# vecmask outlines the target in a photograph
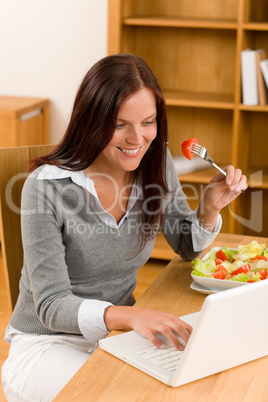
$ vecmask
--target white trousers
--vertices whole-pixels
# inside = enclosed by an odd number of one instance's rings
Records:
[[[94,351],[97,345],[96,343],[92,344],[84,338],[76,336],[15,334],[12,338],[9,355],[1,369],[3,389],[8,402],[51,402],[79,369]]]

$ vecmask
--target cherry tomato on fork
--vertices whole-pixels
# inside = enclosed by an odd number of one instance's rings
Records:
[[[194,143],[198,144],[198,140],[195,138],[191,138],[186,140],[182,143],[181,147],[183,154],[185,157],[191,160],[193,156],[193,152],[191,152],[192,144]]]

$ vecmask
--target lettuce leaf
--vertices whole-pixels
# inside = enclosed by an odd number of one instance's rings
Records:
[[[258,272],[253,272],[249,271],[247,274],[248,276],[248,280],[253,281],[251,280],[256,281],[260,281],[261,279],[261,274]]]
[[[247,245],[242,245],[238,246],[237,254],[244,257],[240,259],[246,260],[244,259],[245,257],[243,256],[247,256],[247,259],[250,259],[258,255],[261,255],[262,253],[266,248],[266,244],[260,244],[256,241],[255,240],[253,241]]]
[[[234,276],[227,279],[228,280],[232,281],[247,282],[248,280],[248,275],[244,273],[239,273],[241,274],[238,274]]]
[[[207,260],[203,261],[198,258],[196,258],[193,262],[194,265],[193,268],[192,274],[196,276],[209,277],[211,277],[211,273],[215,271],[216,266],[215,261],[215,259],[211,257],[210,256]]]

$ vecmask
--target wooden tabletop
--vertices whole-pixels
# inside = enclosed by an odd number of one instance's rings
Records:
[[[56,402],[77,401],[109,402],[130,401],[153,401],[208,402],[212,401],[245,402],[261,402],[268,401],[268,387],[267,383],[268,363],[268,357],[263,358],[173,389],[102,350],[98,348],[55,399]],[[147,307],[170,312],[180,316],[201,310],[206,295],[196,292],[189,287],[192,281],[190,273],[192,264],[175,257],[135,304],[141,307]],[[239,235],[219,234],[212,246],[226,246],[235,248],[240,244],[246,244],[255,239],[259,242],[268,244],[268,239]],[[254,340],[249,340],[249,347],[254,347]],[[119,333],[115,331],[111,334]]]

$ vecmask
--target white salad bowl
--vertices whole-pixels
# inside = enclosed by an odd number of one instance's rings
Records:
[[[249,285],[247,282],[241,282],[229,280],[211,278],[207,277],[196,276],[192,274],[191,275],[192,277],[195,282],[213,291],[216,291],[230,289],[240,286]],[[202,259],[202,261],[204,261],[209,257],[209,253],[207,253]],[[214,247],[215,250],[219,250],[223,247]],[[231,249],[234,250],[236,249]]]

